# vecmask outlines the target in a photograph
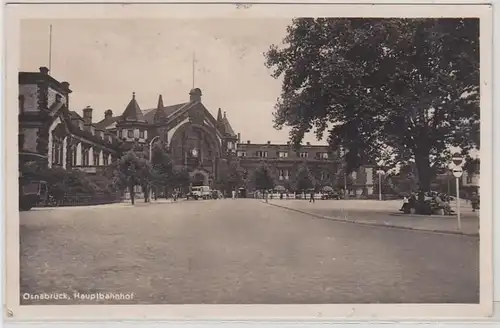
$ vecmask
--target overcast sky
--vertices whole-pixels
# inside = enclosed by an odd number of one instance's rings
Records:
[[[59,81],[68,81],[73,92],[70,99],[70,108],[79,112],[88,104],[94,108],[94,122],[101,120],[106,109],[111,109],[117,115],[121,114],[135,91],[137,100],[142,109],[156,107],[158,95],[162,94],[165,105],[189,101],[189,91],[192,86],[192,59],[195,52],[195,86],[202,90],[204,104],[215,117],[218,107],[226,112],[235,132],[241,132],[242,141],[283,143],[288,140],[288,129],[278,131],[273,128],[272,117],[273,107],[280,93],[281,81],[273,79],[264,64],[263,54],[271,44],[280,44],[285,35],[290,19],[186,20],[71,20],[38,20],[24,21],[21,30],[21,71],[37,71],[39,66],[49,66],[49,27],[52,23],[52,76]],[[305,140],[315,144],[320,144],[311,133]]]

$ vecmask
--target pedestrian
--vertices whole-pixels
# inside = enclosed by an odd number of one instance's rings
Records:
[[[280,193],[280,199],[283,200],[283,193]]]
[[[315,203],[314,192],[315,191],[311,191],[310,194],[310,198],[309,202]]]
[[[471,198],[472,211],[475,212],[477,208],[478,210],[479,208],[479,198],[475,191],[474,193],[473,191]],[[460,200],[458,197],[457,200],[458,204],[460,201]]]
[[[232,199],[235,199],[236,194],[235,190],[232,190]]]
[[[400,211],[404,211],[402,212],[406,213],[408,205],[409,205],[409,198],[405,195],[403,198],[403,203],[401,208]]]

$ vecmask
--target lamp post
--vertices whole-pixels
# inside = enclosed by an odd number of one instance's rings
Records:
[[[378,178],[379,182],[379,200],[382,201],[382,177],[385,173],[386,172],[380,169],[378,170],[377,171],[377,172],[379,179]]]
[[[149,161],[151,164],[152,166],[152,146],[155,140],[159,139],[159,136],[155,136],[149,143]],[[151,185],[148,191],[148,195],[149,201],[151,200]]]

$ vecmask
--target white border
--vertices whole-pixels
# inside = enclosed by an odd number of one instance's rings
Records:
[[[391,319],[432,318],[450,319],[467,318],[490,315],[492,310],[492,207],[487,205],[492,203],[492,163],[492,39],[492,11],[490,6],[444,5],[385,5],[381,6],[367,5],[254,5],[247,9],[236,9],[235,4],[203,5],[203,11],[198,4],[168,4],[168,10],[162,9],[165,5],[65,5],[10,5],[6,10],[8,16],[5,24],[7,36],[6,73],[6,108],[16,110],[5,110],[5,153],[17,153],[16,138],[11,137],[17,135],[17,88],[19,19],[24,18],[168,18],[204,18],[208,16],[226,18],[317,16],[360,17],[481,17],[481,23],[481,174],[482,205],[481,210],[480,277],[480,305],[432,305],[392,304],[348,305],[136,305],[36,306],[19,306],[19,249],[17,203],[17,194],[8,190],[17,190],[14,171],[17,167],[17,156],[5,157],[6,189],[6,204],[7,296],[8,309],[15,315],[10,320],[122,320],[130,319],[168,320],[243,320],[247,319],[314,320],[322,321],[329,320]]]

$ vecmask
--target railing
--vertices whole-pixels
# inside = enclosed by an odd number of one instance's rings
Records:
[[[35,205],[37,207],[45,207],[68,206],[94,205],[108,204],[121,202],[122,198],[120,194],[98,194],[94,195],[82,194],[77,194],[73,195],[66,195],[61,199],[56,199],[50,196],[48,200]]]

